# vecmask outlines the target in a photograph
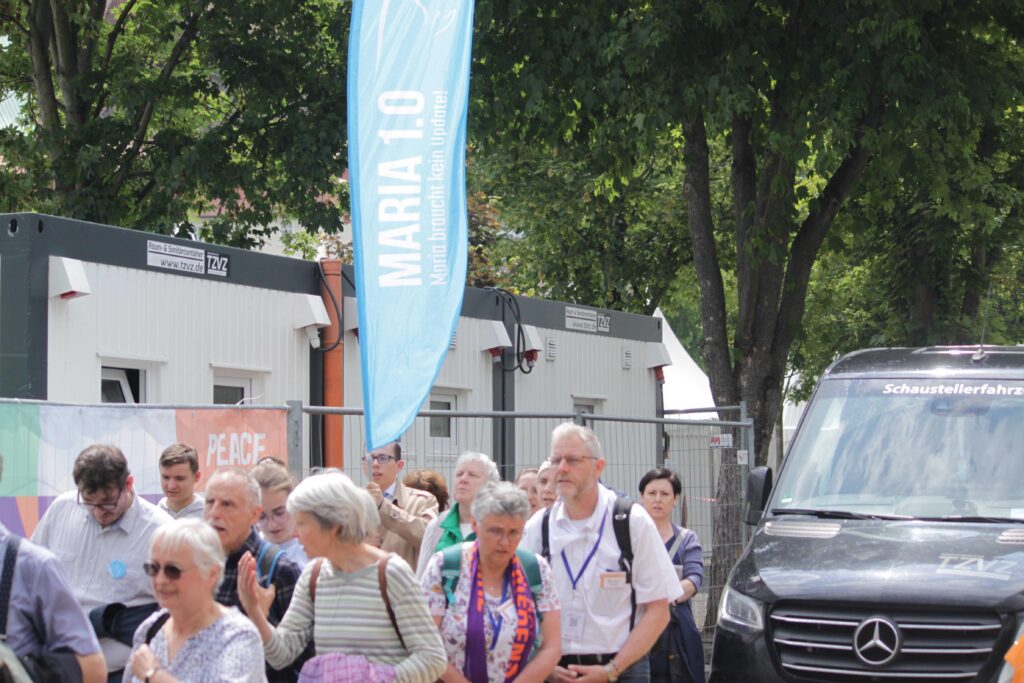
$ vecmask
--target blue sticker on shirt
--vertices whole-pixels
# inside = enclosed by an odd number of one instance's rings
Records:
[[[121,560],[112,560],[109,565],[109,571],[111,576],[115,579],[123,579],[127,573],[127,568],[125,562]]]

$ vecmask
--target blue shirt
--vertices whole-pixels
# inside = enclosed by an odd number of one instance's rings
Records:
[[[78,656],[100,652],[100,646],[87,616],[78,603],[56,557],[49,551],[26,540],[22,540],[19,547],[8,611],[7,643],[20,657],[39,651],[65,648]],[[0,523],[0,557],[12,534]]]

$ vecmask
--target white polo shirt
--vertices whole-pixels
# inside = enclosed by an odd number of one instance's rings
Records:
[[[593,515],[587,520],[570,521],[561,498],[552,506],[549,524],[550,563],[562,608],[562,654],[610,654],[620,651],[630,632],[630,586],[622,580],[618,561],[620,553],[613,529],[612,514],[616,492],[599,485],[599,499]],[[683,594],[673,567],[653,521],[641,506],[635,504],[630,513],[630,530],[633,553],[633,583],[638,607],[637,620],[643,615],[641,604],[662,599],[673,601]],[[542,551],[542,521],[544,510],[539,510],[527,524],[521,546],[538,554]],[[566,627],[569,614],[575,608],[582,614],[582,632],[578,639],[572,639]],[[597,549],[588,564],[583,568],[596,543]],[[578,580],[574,591],[570,571]],[[599,535],[604,519],[603,533]]]

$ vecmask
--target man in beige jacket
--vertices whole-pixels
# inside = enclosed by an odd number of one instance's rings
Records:
[[[363,459],[365,469],[370,479],[367,489],[377,504],[382,524],[381,535],[381,549],[398,554],[414,569],[417,565],[419,550],[426,526],[438,515],[438,503],[432,494],[405,486],[398,477],[405,464],[401,457],[401,446],[397,441],[365,455]]]

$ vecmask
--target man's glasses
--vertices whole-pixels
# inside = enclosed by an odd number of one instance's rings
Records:
[[[98,509],[104,511],[113,511],[117,508],[125,489],[123,485],[119,490],[119,491],[117,496],[113,502],[105,502],[99,503],[87,501],[82,498],[81,490],[77,493],[77,504],[83,507],[93,509]]]
[[[388,454],[374,454],[372,453],[364,455],[362,459],[365,464],[370,465],[374,463],[382,464],[386,464],[399,460],[394,455]]]
[[[550,464],[555,468],[558,468],[563,462],[571,468],[573,468],[579,465],[586,460],[593,460],[598,459],[593,456],[567,456],[563,457],[553,457],[549,459]]]
[[[163,565],[157,562],[147,562],[143,564],[143,570],[147,576],[155,578],[162,570],[165,576],[168,580],[175,581],[179,579],[185,570],[176,565],[168,563]]]

